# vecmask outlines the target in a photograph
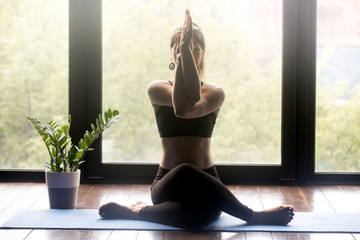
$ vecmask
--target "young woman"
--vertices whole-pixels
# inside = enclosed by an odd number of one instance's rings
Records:
[[[186,228],[200,227],[208,224],[215,220],[224,212],[243,220],[251,224],[288,224],[292,219],[294,215],[292,206],[284,205],[263,211],[254,211],[241,203],[226,187],[219,179],[210,151],[211,137],[215,122],[225,98],[224,90],[218,85],[203,82],[205,44],[203,35],[199,27],[193,23],[188,9],[185,14],[185,21],[183,27],[176,30],[172,36],[170,45],[173,62],[170,67],[175,66],[174,78],[170,81],[153,81],[148,88],[148,94],[154,110],[162,144],[163,155],[159,165],[159,169],[151,188],[152,205],[147,206],[143,201],[130,206],[124,206],[111,202],[100,207],[99,213],[102,218],[122,218],[143,220]]]

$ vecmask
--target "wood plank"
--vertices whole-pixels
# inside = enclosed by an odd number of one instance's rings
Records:
[[[5,182],[7,183],[0,183],[0,197],[1,195],[0,202],[0,212],[2,212],[6,208],[20,196],[34,184],[32,183],[11,183]]]
[[[216,240],[221,239],[221,233],[217,232],[197,232],[179,231],[167,231],[165,234],[164,239],[162,240],[185,240],[189,239],[204,240]]]
[[[251,209],[259,211],[264,209],[257,186],[249,186],[246,185],[242,186],[237,186],[237,191],[234,193],[240,201],[241,202],[246,205]]]
[[[68,239],[75,240],[80,240],[83,236],[85,234],[85,230],[33,230],[26,239],[27,240],[44,240],[48,239],[55,240],[70,240]]]
[[[352,234],[355,240],[360,240],[360,234]]]
[[[81,240],[107,240],[110,236],[112,232],[111,230],[86,230],[86,231],[82,237],[81,236]]]
[[[287,202],[285,202],[278,186],[259,186],[257,187],[259,192],[260,198],[262,202],[264,209],[267,209],[275,207],[280,205],[287,204]]]
[[[136,240],[161,240],[163,239],[165,235],[165,231],[139,231],[138,235],[137,236]]]
[[[273,237],[274,240],[354,240],[354,239],[351,234],[321,233],[272,233]]]
[[[272,233],[268,232],[246,232],[245,235],[246,236],[246,240],[273,240]]]
[[[4,222],[14,214],[20,209],[25,209],[29,208],[37,202],[42,195],[46,192],[46,187],[45,189],[44,184],[38,183],[32,183],[30,187],[25,189],[21,188],[23,192],[22,194],[16,195],[17,196],[15,200],[14,200],[1,212],[0,217],[0,225]],[[17,191],[17,187],[15,191],[16,193]]]
[[[134,190],[135,186],[134,184],[117,184],[113,186],[110,193],[105,200],[104,203],[113,202],[115,202],[124,205],[128,204],[128,201],[131,195]]]
[[[46,188],[46,189],[39,198],[38,201],[37,201],[29,208],[34,209],[50,209],[49,197],[48,194],[47,188],[45,185],[44,188]]]
[[[128,204],[133,204],[139,201],[142,201],[150,205],[152,204],[150,192],[150,187],[152,187],[148,184],[136,184],[134,187],[133,191],[131,194],[129,199],[128,200]]]
[[[246,237],[244,232],[220,232],[220,238],[218,239],[225,240],[246,240]]]
[[[321,190],[318,186],[301,186],[300,191],[304,197],[305,200],[309,206],[311,212],[326,212],[331,213],[335,211]]]
[[[251,186],[229,185],[229,189],[245,204],[253,208],[269,208],[283,203],[293,204],[296,210],[319,212],[360,212],[360,185],[345,186]],[[156,239],[217,239],[228,240],[245,239],[252,240],[257,239],[290,240],[294,239],[305,240],[330,240],[334,239],[349,240],[360,240],[360,234],[286,233],[263,233],[259,232],[245,233],[213,232],[157,231],[126,231],[72,230],[2,230],[0,232],[1,239],[108,239],[127,239],[131,240]],[[91,208],[100,206],[103,202],[114,201],[123,204],[131,204],[137,201],[151,202],[150,195],[150,185],[125,185],[118,184],[114,185],[80,185],[78,202],[82,208]],[[0,183],[0,222],[14,213],[21,208],[48,208],[47,190],[45,184],[41,183]]]
[[[351,204],[351,205],[355,207],[354,212],[360,212],[360,186],[354,186],[342,185],[344,186],[340,186],[340,188],[343,194],[343,197],[347,199]]]
[[[348,199],[348,198],[343,192],[340,187],[341,186],[321,186],[320,188],[326,198],[332,207],[335,211],[336,212],[354,212],[356,208],[353,203],[351,199]]]
[[[301,239],[302,240],[354,240],[354,239],[351,234],[346,234],[328,233],[310,233],[312,234],[300,235]]]
[[[25,229],[27,230],[19,229],[14,229],[6,230],[0,229],[0,233],[1,239],[8,240],[15,240],[24,239],[33,231],[30,229]]]
[[[274,240],[300,240],[301,238],[300,234],[298,233],[273,233],[272,235]]]
[[[95,184],[82,199],[79,203],[77,207],[77,208],[82,209],[98,209],[105,201],[108,196],[112,190],[113,185],[99,184]]]
[[[311,240],[312,238],[312,234],[311,233],[305,234],[306,233],[301,233],[299,234],[300,240]]]
[[[287,204],[292,205],[297,212],[307,212],[311,211],[311,209],[303,193],[298,186],[281,186],[279,187],[284,203]]]
[[[90,193],[94,186],[89,184],[80,184],[78,192],[78,194],[77,207],[81,205],[82,201],[83,203],[87,197]],[[110,187],[112,186],[110,185],[109,185]]]
[[[123,240],[121,239],[128,240],[136,240],[137,236],[139,232],[140,231],[123,231],[119,230],[121,231],[112,231],[112,232],[108,240]]]

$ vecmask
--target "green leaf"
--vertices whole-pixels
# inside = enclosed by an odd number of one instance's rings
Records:
[[[48,162],[44,162],[45,167],[51,170],[52,168],[50,163]]]
[[[53,157],[57,157],[57,154],[55,153],[57,153],[55,148],[53,148],[51,152],[51,153]]]
[[[85,143],[83,139],[80,139],[79,144],[78,144],[80,149],[85,149],[86,148]]]
[[[55,143],[56,142],[57,142],[55,137],[53,136],[55,135],[49,134],[49,137],[51,141]]]
[[[100,131],[101,127],[101,124],[99,118],[97,119],[96,120],[97,129]]]
[[[91,127],[94,133],[97,134],[98,132],[98,131],[94,125],[95,124],[91,124]]]
[[[119,115],[119,111],[117,110],[113,110],[112,114],[114,115],[112,116],[116,116]]]
[[[106,124],[108,121],[109,115],[108,117],[108,112],[104,112],[104,116]]]
[[[58,142],[59,146],[63,146],[65,143],[66,145],[67,137],[63,135],[59,137]]]
[[[110,109],[108,109],[108,117],[111,118],[112,118],[112,110]]]
[[[77,146],[72,144],[71,138],[69,135],[69,131],[71,123],[71,117],[69,114],[68,123],[61,126],[57,123],[55,121],[41,122],[34,118],[28,117],[27,118],[33,125],[41,137],[46,146],[50,156],[50,161],[45,164],[45,166],[55,172],[70,171],[75,171],[82,162],[87,151],[95,150],[89,146],[98,138],[101,133],[119,118],[119,111],[109,109],[104,112],[105,122],[103,117],[100,113],[96,121],[96,127],[94,124],[90,124],[92,132],[86,131],[83,138],[81,138]]]
[[[78,148],[77,150],[76,146],[72,145],[69,150],[67,154],[68,156],[69,161],[71,162],[75,160],[76,160],[77,152],[78,154]]]
[[[84,139],[87,146],[90,146],[93,140],[93,138],[89,131],[86,131],[85,136],[84,134]]]
[[[104,126],[103,116],[102,118],[101,114],[99,114],[99,118],[101,122],[101,126]]]

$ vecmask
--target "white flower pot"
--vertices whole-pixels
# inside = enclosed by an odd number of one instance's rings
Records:
[[[77,198],[78,194],[78,190],[80,183],[80,170],[74,172],[58,173],[49,171],[51,170],[46,170],[45,174],[46,182],[48,189],[50,208],[55,209],[71,209],[76,208]]]

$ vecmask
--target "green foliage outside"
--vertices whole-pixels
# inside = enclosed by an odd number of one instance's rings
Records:
[[[266,67],[260,68],[255,58],[253,42],[246,30],[242,31],[238,23],[230,20],[237,17],[235,12],[231,10],[231,5],[222,4],[214,0],[203,2],[198,1],[159,1],[122,1],[103,1],[103,86],[104,106],[116,107],[123,110],[126,120],[115,126],[118,130],[110,136],[104,135],[103,152],[103,161],[147,161],[158,162],[161,156],[161,148],[154,115],[146,92],[149,82],[157,79],[170,80],[173,73],[167,66],[171,61],[169,50],[170,37],[175,28],[183,25],[184,13],[187,6],[191,11],[194,22],[198,23],[204,32],[206,41],[205,81],[218,83],[224,87],[226,94],[226,100],[217,122],[213,139],[213,154],[216,162],[243,163],[280,163],[281,108],[281,65],[280,52]],[[236,0],[230,2],[237,5]]]
[[[103,106],[118,109],[124,116],[103,138],[103,160],[109,162],[158,162],[161,156],[161,148],[153,111],[146,94],[147,86],[153,79],[169,80],[173,73],[167,68],[170,61],[169,46],[170,36],[175,27],[182,25],[185,8],[190,8],[194,21],[202,27],[207,42],[205,81],[218,83],[224,87],[226,94],[226,99],[217,122],[213,138],[213,155],[216,162],[257,164],[264,163],[281,163],[281,51],[277,50],[277,54],[265,64],[260,64],[257,58],[258,52],[253,36],[244,25],[240,25],[236,20],[239,14],[231,12],[232,5],[237,6],[243,1],[222,1],[208,0],[205,4],[199,1],[189,1],[141,0],[127,1],[103,0]],[[52,119],[58,122],[66,123],[68,103],[68,8],[67,1],[25,0],[10,1],[0,0],[0,101],[0,168],[43,168],[43,163],[48,160],[48,154],[40,138],[24,116],[36,116],[42,120]],[[329,67],[326,55],[317,66],[319,73],[317,96],[317,132],[316,147],[317,169],[321,171],[360,171],[359,139],[360,131],[360,84],[353,88],[333,86],[320,76],[321,70]],[[346,99],[345,104],[335,104],[338,98]]]
[[[43,163],[48,160],[48,154],[40,138],[25,116],[36,116],[40,119],[48,120],[52,119],[60,123],[66,123],[68,111],[68,2],[61,0],[40,0],[36,1],[22,0],[12,1],[0,0],[0,113],[0,168],[15,168],[28,169],[32,168],[43,169]]]
[[[360,81],[352,87],[348,79],[339,79],[334,83],[330,82],[327,75],[321,75],[324,70],[332,70],[335,66],[329,65],[328,60],[336,52],[336,47],[330,46],[326,46],[323,51],[322,58],[318,59],[317,89],[316,148],[316,171],[325,172],[360,172]]]

